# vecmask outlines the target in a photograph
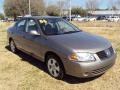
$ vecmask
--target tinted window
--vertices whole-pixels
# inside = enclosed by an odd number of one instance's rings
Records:
[[[26,20],[21,20],[17,25],[17,29],[23,31],[25,30],[25,26]]]
[[[32,30],[37,30],[38,32],[38,28],[36,23],[33,19],[29,19],[31,20],[28,20],[26,30],[26,32],[28,32]]]

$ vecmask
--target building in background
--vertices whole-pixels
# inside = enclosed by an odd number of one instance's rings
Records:
[[[88,14],[94,16],[120,16],[120,10],[113,10],[115,11],[111,10],[104,10],[102,11],[89,11]]]

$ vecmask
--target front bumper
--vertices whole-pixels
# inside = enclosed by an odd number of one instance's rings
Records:
[[[96,56],[97,60],[94,62],[88,62],[90,63],[82,62],[75,62],[67,60],[64,60],[64,65],[66,73],[66,74],[77,77],[83,78],[94,77],[100,75],[104,73],[109,69],[115,64],[116,54],[113,55],[113,56],[109,58],[104,60],[100,60],[97,56],[96,54]]]

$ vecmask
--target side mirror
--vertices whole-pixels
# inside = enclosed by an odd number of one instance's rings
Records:
[[[32,30],[28,32],[32,35],[39,36],[40,35],[36,30]]]

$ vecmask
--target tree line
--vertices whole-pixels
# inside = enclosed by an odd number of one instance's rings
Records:
[[[64,10],[68,10],[69,7],[68,0],[61,0],[61,2],[59,1],[55,4],[51,4],[46,6],[45,1],[46,0],[31,0],[31,14],[34,15],[44,15],[57,16],[64,15]],[[29,14],[29,0],[4,0],[4,11],[5,15],[9,17],[13,17],[16,18],[18,16],[23,16]],[[99,10],[101,4],[103,0],[86,0],[85,7],[86,8],[78,7],[73,7],[71,12],[73,13],[71,14],[82,15],[80,16],[85,16],[89,13],[87,12],[90,11]],[[107,10],[118,10],[116,9],[120,8],[120,0],[110,0],[108,7],[108,8],[105,9]],[[3,16],[1,13],[0,16],[1,17],[3,18]]]
[[[69,3],[64,1],[66,0],[59,2],[58,0],[57,4],[51,4],[46,6],[44,0],[31,0],[31,14],[34,15],[45,15],[56,16],[65,15],[62,13],[64,13],[63,11],[68,9],[70,7],[66,5]],[[29,0],[4,0],[4,11],[5,15],[9,17],[13,17],[16,18],[18,16],[23,16],[29,14],[29,7],[28,9],[29,5]],[[86,10],[82,9],[84,8],[79,7],[76,7],[72,8],[72,14],[81,14],[82,16],[86,14]]]
[[[28,13],[29,11],[29,7],[28,9],[29,5],[29,0],[4,0],[4,12],[6,16],[10,17],[14,17],[14,18],[18,16],[23,16],[27,14],[30,14]],[[31,11],[32,15],[43,15],[44,14],[44,10],[45,8],[43,0],[31,0],[31,9],[32,13]]]

